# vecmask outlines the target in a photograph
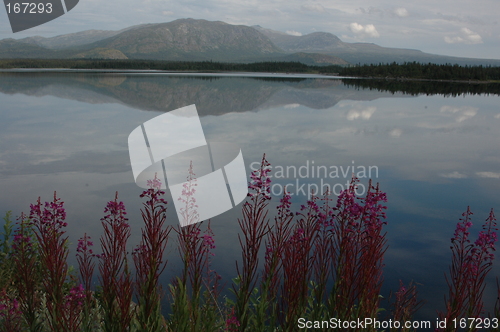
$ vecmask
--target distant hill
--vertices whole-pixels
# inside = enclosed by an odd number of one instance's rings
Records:
[[[316,32],[301,36],[295,36],[257,26],[232,25],[219,21],[212,21],[189,19],[180,19],[168,23],[146,24],[131,27],[118,31],[90,30],[48,38],[37,36],[20,39],[8,39],[0,40],[0,58],[59,58],[130,59],[190,61],[245,62],[272,61],[297,61],[310,65],[389,63],[394,62],[450,63],[464,65],[493,65],[500,66],[500,60],[487,60],[442,56],[425,53],[418,50],[391,48],[386,48],[375,44],[363,43],[346,43],[333,34],[325,32]]]
[[[89,44],[103,39],[108,38],[120,33],[122,31],[89,30],[85,31],[57,36],[55,37],[47,38],[39,36],[29,37],[18,40],[24,43],[31,44],[55,50],[67,48]]]
[[[57,53],[44,47],[38,45],[21,42],[14,39],[10,38],[6,39],[0,40],[0,58],[49,58],[55,55]]]
[[[325,53],[332,52],[344,48],[351,48],[350,44],[342,42],[338,37],[330,33],[320,32],[316,32],[301,36],[290,35],[282,32],[263,28],[257,25],[252,27],[267,36],[274,44],[283,50],[288,53],[302,52]]]
[[[115,49],[105,48],[93,48],[91,50],[79,53],[74,55],[74,58],[91,59],[128,59],[128,57],[119,50]]]
[[[222,61],[251,59],[276,54],[284,53],[278,48],[264,35],[248,26],[238,25],[232,25],[222,22],[212,22],[203,20],[181,19],[172,22],[159,24],[148,24],[87,45],[87,47],[98,47],[118,50],[131,59],[182,60],[213,60]]]
[[[485,65],[489,64],[493,65],[500,66],[500,60],[493,59],[489,60],[435,55],[412,49],[388,48],[371,43],[347,43],[342,41],[336,36],[330,33],[322,32],[316,32],[301,36],[290,35],[282,32],[263,28],[257,25],[252,27],[264,34],[278,47],[289,53],[302,52],[326,54],[344,59],[344,60],[353,64],[367,64],[390,63],[395,62],[400,63],[417,61],[415,62],[443,64],[447,63],[465,65]]]

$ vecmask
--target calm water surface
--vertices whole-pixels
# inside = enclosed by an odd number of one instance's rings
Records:
[[[500,211],[500,97],[495,94],[446,96],[442,95],[410,95],[400,92],[393,93],[345,85],[339,80],[324,78],[293,79],[285,78],[153,75],[149,74],[29,73],[0,73],[0,213],[11,210],[16,217],[40,196],[44,200],[50,200],[55,190],[65,202],[69,222],[68,231],[73,255],[77,240],[85,231],[96,240],[100,234],[100,220],[106,202],[112,199],[116,191],[127,206],[132,228],[131,246],[138,243],[140,234],[140,188],[134,184],[126,140],[131,131],[142,123],[163,113],[192,104],[196,104],[207,141],[234,142],[241,147],[248,174],[265,152],[275,171],[274,203],[283,186],[288,184],[296,209],[307,200],[307,189],[327,184],[339,191],[350,177],[351,171],[371,170],[371,175],[388,194],[387,227],[389,248],[385,257],[384,297],[397,288],[400,279],[407,283],[412,280],[420,284],[419,296],[427,301],[417,318],[435,320],[437,309],[443,309],[443,297],[447,289],[444,277],[450,262],[450,241],[460,214],[470,205],[474,213],[472,234],[475,238],[491,207]],[[212,219],[217,248],[213,267],[229,282],[235,275],[235,260],[240,257],[237,221],[241,211],[238,207]],[[496,261],[485,292],[486,309],[491,312],[496,298],[495,276],[500,276],[500,264]],[[180,271],[175,244],[174,239],[168,250],[169,262],[164,278],[165,284]],[[170,202],[168,224],[179,223]]]

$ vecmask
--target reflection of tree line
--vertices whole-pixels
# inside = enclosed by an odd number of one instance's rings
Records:
[[[383,92],[389,92],[393,93],[400,92],[404,94],[415,95],[437,95],[452,96],[489,94],[500,95],[500,83],[475,83],[475,84],[459,82],[418,81],[412,81],[361,79],[343,79],[342,82],[349,87],[376,90]]]

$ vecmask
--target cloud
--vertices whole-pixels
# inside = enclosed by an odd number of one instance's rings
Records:
[[[170,11],[162,11],[162,14],[168,16],[174,15],[174,12]]]
[[[447,173],[440,174],[441,177],[450,178],[460,179],[463,178],[467,178],[467,175],[460,173],[457,171],[453,171],[455,172]]]
[[[491,178],[500,179],[500,173],[496,172],[476,172],[476,175],[483,178]]]
[[[381,36],[380,35],[373,24],[369,24],[364,26],[355,22],[354,22],[350,24],[350,30],[355,34],[359,36],[365,36],[377,38]]]
[[[374,15],[377,14],[381,16],[383,16],[384,12],[385,11],[380,8],[371,6],[367,9],[366,9],[362,7],[358,8],[359,11],[364,14]]]
[[[451,37],[447,36],[444,37],[445,42],[449,44],[463,43],[466,44],[479,44],[483,43],[482,38],[479,34],[467,28],[462,28],[460,31],[460,35]]]
[[[314,3],[310,3],[312,4],[306,4],[301,6],[301,9],[305,11],[310,11],[322,13],[327,11],[326,10],[321,4]]]
[[[292,30],[287,30],[286,33],[290,35],[297,36],[302,36],[302,33]]]
[[[399,17],[408,17],[409,15],[409,13],[406,8],[399,7],[401,8],[397,8],[394,10],[394,14],[398,16]]]

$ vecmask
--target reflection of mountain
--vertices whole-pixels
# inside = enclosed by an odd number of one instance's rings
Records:
[[[343,99],[358,100],[371,100],[384,96],[391,96],[391,93],[381,93],[374,90],[357,90],[346,87],[339,80],[321,79],[272,79],[233,77],[221,77],[146,75],[79,73],[43,73],[39,72],[9,73],[0,73],[0,92],[8,94],[20,93],[36,96],[52,95],[61,98],[70,99],[93,104],[106,103],[120,103],[139,109],[165,112],[195,103],[201,115],[216,115],[231,112],[244,112],[293,103],[316,109],[330,108]]]

